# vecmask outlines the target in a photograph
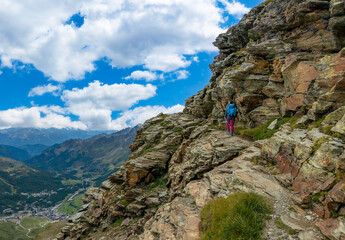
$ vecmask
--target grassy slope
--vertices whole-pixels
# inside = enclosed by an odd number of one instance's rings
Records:
[[[58,210],[60,212],[65,213],[69,215],[71,215],[75,214],[78,210],[83,204],[82,200],[81,199],[83,198],[84,194],[80,194],[76,196],[73,201],[64,203],[64,204],[59,207]]]
[[[18,240],[22,239],[24,240],[29,239],[26,235],[27,231],[14,223],[10,222],[0,222],[0,239],[4,239]]]
[[[67,223],[67,221],[60,221],[58,222],[52,223],[47,226],[47,228],[45,231],[38,233],[37,237],[34,239],[39,240],[51,240],[55,239],[55,236],[60,232],[61,228],[65,226]]]
[[[37,236],[40,232],[45,231],[48,227],[48,225],[43,226],[43,224],[47,222],[46,220],[41,218],[26,217],[21,221],[21,226],[16,224],[17,223],[9,222],[4,222],[0,221],[0,239],[3,240],[25,240],[32,239]],[[29,234],[27,234],[28,232],[27,228],[31,228],[31,230]]]

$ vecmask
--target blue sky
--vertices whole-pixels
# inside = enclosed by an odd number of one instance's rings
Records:
[[[58,1],[34,0],[28,4],[12,0],[0,0],[0,85],[0,128],[17,127],[103,129],[119,130],[142,122],[160,112],[173,113],[183,110],[184,100],[198,91],[208,84],[211,74],[208,66],[218,52],[212,43],[217,35],[239,21],[241,16],[262,1],[195,0],[191,1],[173,0],[140,0],[117,0],[101,1],[97,0],[77,1]]]

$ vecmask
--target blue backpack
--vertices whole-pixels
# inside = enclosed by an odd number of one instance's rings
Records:
[[[234,104],[229,104],[226,111],[226,116],[234,118],[235,116],[236,118],[237,113],[237,109]]]

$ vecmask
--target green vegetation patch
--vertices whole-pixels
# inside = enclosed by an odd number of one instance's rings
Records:
[[[266,0],[266,1],[261,4],[263,5],[268,5],[274,2],[274,0]]]
[[[61,228],[65,226],[68,222],[66,221],[59,221],[57,222],[56,222],[48,224],[43,228],[39,229],[40,232],[35,234],[35,233],[37,230],[36,229],[30,233],[33,233],[30,235],[37,235],[35,239],[36,240],[46,240],[55,239],[56,235],[60,232]]]
[[[266,123],[257,127],[249,129],[238,128],[239,133],[242,135],[251,137],[254,141],[259,140],[266,139],[272,137],[274,133],[275,133],[279,130],[280,126],[284,124],[289,123],[293,125],[297,120],[297,118],[295,117],[291,117],[287,118],[279,118],[276,125],[275,125],[274,129],[268,129],[269,125],[276,119],[272,119]]]
[[[179,145],[175,145],[173,146],[168,146],[167,149],[169,150],[176,151],[179,147]]]
[[[281,219],[282,218],[276,218],[275,221],[276,226],[281,229],[285,231],[290,235],[293,235],[298,233],[298,230],[296,230],[291,228],[285,224],[283,222]]]
[[[180,127],[176,127],[172,130],[175,132],[182,132],[183,130],[184,129]]]
[[[28,231],[22,228],[18,225],[15,224],[17,223],[9,222],[2,222],[1,220],[0,225],[0,239],[22,240],[31,239],[26,236],[26,235]]]
[[[122,223],[124,220],[124,218],[122,217],[118,219],[111,225],[114,227],[120,227]]]
[[[47,229],[49,224],[47,220],[42,218],[28,217],[24,217],[20,224],[17,224],[13,222],[8,222],[0,221],[0,239],[22,240],[35,239],[36,236],[43,231]]]
[[[314,154],[321,146],[323,144],[329,141],[330,141],[330,137],[322,137],[318,139],[317,139],[313,144],[311,148],[312,148],[312,154]]]
[[[28,217],[24,217],[21,223],[21,227],[22,226],[25,228],[38,228],[42,227],[46,222],[47,224],[47,220],[42,218]]]
[[[168,181],[166,178],[160,177],[158,178],[152,183],[148,186],[151,189],[160,187],[161,188],[165,188]]]
[[[229,196],[227,199],[216,199],[212,201],[203,208],[201,212],[201,218],[200,229],[202,233],[201,240],[209,240],[240,239],[253,240],[260,239],[269,216],[267,216],[273,212],[271,206],[265,197],[254,193],[249,193],[239,192]]]
[[[324,120],[326,118],[324,117],[321,118],[316,121],[314,121],[308,125],[308,129],[309,131],[313,129],[314,128],[319,128]]]
[[[80,180],[69,179],[67,180],[63,180],[61,181],[63,185],[68,185],[66,186],[71,185],[82,184],[82,181]]]
[[[69,215],[74,215],[83,204],[82,199],[84,195],[85,194],[80,194],[76,196],[75,197],[73,200],[74,201],[66,202],[58,208],[58,211],[64,213],[68,214]]]

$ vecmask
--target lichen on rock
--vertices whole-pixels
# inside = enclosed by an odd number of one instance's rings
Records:
[[[136,138],[130,148],[132,153],[125,165],[115,173],[98,189],[88,190],[83,208],[60,233],[59,239],[169,239],[198,239],[200,234],[198,225],[200,221],[200,210],[212,199],[225,197],[237,191],[252,192],[266,196],[272,203],[274,210],[262,237],[269,239],[322,239],[345,239],[345,200],[344,196],[345,174],[344,140],[345,136],[345,58],[344,1],[284,0],[269,0],[252,9],[239,23],[217,37],[214,43],[220,52],[211,65],[213,76],[205,88],[186,100],[184,113],[167,115],[161,114],[145,122],[138,131]],[[297,122],[284,124],[269,139],[253,142],[240,136],[232,137],[218,127],[223,123],[224,111],[229,100],[233,100],[239,111],[237,124],[247,128],[261,125],[270,120],[294,116],[299,118]]]

